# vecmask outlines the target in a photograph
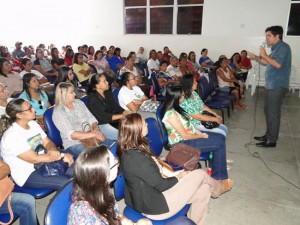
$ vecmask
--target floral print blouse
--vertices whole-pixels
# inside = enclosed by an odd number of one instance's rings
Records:
[[[186,132],[192,134],[196,134],[196,130],[194,126],[191,124],[189,120],[187,120],[181,115],[176,111],[173,109],[171,109],[166,112],[162,120],[166,128],[168,135],[168,139],[170,144],[172,145],[184,140],[182,136],[167,122],[168,118],[173,115],[177,118],[179,122],[181,122]]]
[[[68,218],[68,222],[67,225],[109,225],[108,221],[102,216],[97,213],[90,205],[87,201],[77,201],[73,202],[69,210]],[[117,215],[118,217],[120,214],[120,212],[117,204],[116,203],[114,208]]]
[[[203,110],[204,103],[203,102],[198,94],[194,91],[193,90],[192,94],[194,98],[185,98],[184,100],[180,105],[189,115],[198,114],[202,114]],[[194,117],[190,117],[190,122],[195,126],[196,126],[201,124],[201,121],[193,118]]]

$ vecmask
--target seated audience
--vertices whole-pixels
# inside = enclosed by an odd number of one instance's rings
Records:
[[[1,58],[5,57],[3,56],[5,52],[6,54],[8,52],[8,48],[6,46],[0,45],[0,58],[3,57]]]
[[[39,83],[36,76],[32,73],[28,73],[23,76],[23,91],[19,97],[20,98],[22,98],[27,101],[31,104],[36,113],[36,119],[39,124],[43,128],[44,123],[43,120],[43,115],[47,109],[51,106],[49,102],[47,94],[43,91],[39,89]]]
[[[8,52],[3,54],[4,58],[8,60],[10,62],[11,66],[11,71],[14,72],[20,73],[22,70],[22,66],[23,68],[21,61],[20,63],[21,59],[15,60],[17,59],[12,58],[11,54]]]
[[[160,88],[160,93],[163,97],[164,96],[166,95],[166,91],[167,87],[170,83],[174,83],[175,81],[171,75],[167,73],[168,62],[166,61],[161,61],[160,64],[160,71],[156,74],[156,78],[159,86]]]
[[[25,53],[22,49],[22,42],[19,42],[19,41],[15,43],[15,46],[16,48],[12,53],[13,58],[17,60],[21,60],[25,55]]]
[[[64,61],[64,59],[60,58],[58,49],[55,47],[51,49],[51,63],[55,69],[56,70],[58,71],[62,66],[66,65]]]
[[[214,68],[214,62],[207,56],[208,52],[209,51],[205,48],[201,50],[201,56],[199,60],[199,64],[203,67],[206,73],[207,73],[212,69]]]
[[[13,213],[19,216],[19,224],[22,225],[36,225],[38,224],[36,214],[35,201],[34,197],[28,194],[22,193],[13,192],[10,204]],[[8,165],[0,159],[0,180],[4,179],[6,177],[10,174],[10,169]],[[5,214],[9,213],[8,206],[8,202],[10,197],[8,196],[5,200],[0,208],[0,214]]]
[[[162,56],[162,60],[168,62],[166,63],[170,63],[170,59],[172,55],[173,56],[172,50],[171,52],[167,46],[165,46],[163,50],[164,51]]]
[[[89,60],[88,53],[88,45],[85,44],[81,46],[82,47],[78,49],[78,53],[79,52],[83,54],[83,60],[85,63]]]
[[[106,46],[101,46],[100,49],[100,51],[102,51],[105,58],[107,51],[107,50]]]
[[[55,106],[52,119],[55,125],[59,129],[60,133],[63,143],[64,149],[69,153],[76,157],[82,152],[87,149],[86,148],[82,141],[89,139],[94,138],[98,140],[105,146],[110,147],[114,141],[106,138],[104,134],[100,130],[96,119],[81,100],[75,99],[74,86],[70,83],[62,82],[56,87],[55,100]]]
[[[172,78],[176,81],[180,80],[181,76],[182,77],[181,73],[179,69],[179,62],[177,57],[176,56],[172,56],[170,59],[170,63],[167,68],[166,72],[170,74]]]
[[[72,196],[73,202],[69,210],[68,221],[67,225],[92,224],[118,224],[131,225],[135,224],[142,225],[151,225],[152,223],[146,219],[142,219],[135,223],[123,216],[120,212],[118,205],[115,200],[113,194],[111,194],[109,186],[112,181],[116,179],[118,172],[118,160],[114,158],[113,154],[104,146],[99,146],[99,147],[88,149],[79,156],[76,162],[73,177],[73,185]],[[95,182],[91,182],[91,177]]]
[[[93,65],[93,67],[94,65],[97,71],[97,73],[101,73],[100,74],[104,72],[107,66],[109,66],[109,64],[105,58],[104,56],[103,58],[103,52],[101,50],[97,50],[94,55],[94,59],[93,60],[89,60],[88,63],[89,64]]]
[[[189,61],[192,65],[194,69],[195,73],[199,73],[202,72],[202,70],[201,72],[202,68],[196,60],[196,55],[194,51],[190,51],[188,57],[188,63]]]
[[[194,147],[201,150],[201,152],[213,152],[212,165],[212,177],[223,182],[227,184],[229,190],[232,186],[232,180],[228,179],[227,169],[226,154],[226,147],[225,138],[222,134],[207,132],[208,133],[203,133],[196,129],[190,121],[188,114],[180,107],[180,103],[184,102],[184,93],[180,86],[170,86],[167,91],[166,99],[162,110],[163,122],[166,128],[168,135],[169,144],[173,145],[180,142]]]
[[[89,46],[88,48],[87,55],[88,53],[88,58],[89,60],[93,59],[95,51],[95,50],[93,46]]]
[[[125,62],[124,58],[121,56],[121,49],[118,47],[116,47],[114,51],[114,56],[117,56],[119,60],[123,62],[123,66]]]
[[[152,49],[149,54],[149,58],[147,64],[147,65],[149,76],[150,77],[152,73],[155,73],[159,72],[159,60],[157,58],[157,54],[155,50],[153,49]]]
[[[142,213],[150,219],[159,220],[166,219],[176,214],[187,204],[191,204],[190,210],[187,214],[196,224],[201,225],[205,223],[207,209],[209,200],[211,196],[215,198],[229,189],[229,187],[226,182],[219,182],[212,178],[204,171],[199,169],[192,171],[178,171],[173,173],[172,176],[167,177],[162,175],[162,168],[155,155],[152,151],[149,145],[149,141],[145,137],[148,132],[146,121],[138,114],[134,113],[126,116],[120,123],[119,136],[117,151],[121,165],[121,170],[125,178],[125,201],[127,205]]]
[[[225,138],[228,132],[228,131],[227,127],[223,124],[222,123],[222,117],[221,117],[214,111],[204,104],[197,92],[197,85],[198,85],[196,80],[192,74],[187,74],[181,79],[180,84],[185,96],[184,101],[180,103],[180,107],[182,107],[189,116],[190,121],[196,129],[200,130],[201,131],[206,131],[210,132],[219,133],[225,136]],[[201,121],[208,121],[217,122],[219,125],[219,127],[211,129],[208,129],[204,127],[201,123]],[[204,110],[209,112],[216,116],[215,117],[207,115],[202,115],[202,114]]]
[[[89,75],[94,72],[93,71],[89,66],[88,64],[84,62],[83,58],[83,54],[81,53],[75,53],[74,58],[73,70],[74,72],[77,76],[82,86],[86,87],[88,83]]]
[[[25,46],[24,49],[26,55],[23,57],[23,59],[26,58],[30,59],[32,63],[36,60],[36,58],[34,54],[30,48]]]
[[[191,69],[187,64],[187,57],[183,56],[179,58],[179,70],[181,74],[181,77],[185,76],[187,74],[194,74],[194,71],[192,70]]]
[[[3,116],[1,118],[0,137],[2,137],[1,142],[1,154],[4,160],[9,166],[11,169],[11,175],[16,184],[22,187],[29,188],[47,188],[55,190],[61,189],[69,179],[68,176],[72,175],[73,167],[73,157],[69,154],[60,153],[55,145],[47,136],[37,123],[34,121],[35,117],[35,110],[33,109],[31,104],[23,99],[14,99],[7,104],[6,112],[9,117]],[[40,173],[38,169],[35,169],[34,164],[45,162],[53,162],[62,159],[70,165],[65,175],[44,177]],[[45,148],[48,153],[36,153],[37,148]]]
[[[72,48],[67,48],[64,59],[65,64],[68,66],[72,66],[73,64],[74,52]]]
[[[8,90],[6,86],[4,84],[0,83],[0,116],[6,114],[5,110],[8,103],[8,102],[12,100],[14,98],[10,98],[9,95]]]
[[[248,72],[252,67],[251,61],[250,60],[247,56],[247,52],[246,50],[242,50],[241,53],[241,69],[244,70],[242,74],[242,78],[245,83],[246,83]]]
[[[81,98],[86,95],[86,90],[83,88],[82,87],[80,83],[76,80],[74,76],[73,69],[69,67],[65,66],[63,66],[59,69],[59,73],[57,79],[55,83],[55,87],[57,87],[59,83],[63,82],[70,83],[72,84],[74,88],[74,92],[76,96],[76,98],[80,99]]]
[[[49,56],[51,55],[49,49],[49,45],[47,49],[45,46],[46,45],[42,43],[40,44],[39,44],[37,48],[42,49],[43,53],[44,53],[44,57],[48,59]]]
[[[118,95],[118,98],[120,106],[125,110],[135,112],[139,111],[140,108],[144,101],[148,99],[146,95],[144,93],[137,85],[136,77],[132,73],[128,72],[125,72],[122,76],[122,87]]]
[[[140,47],[136,55],[136,61],[137,59],[136,63],[145,63],[147,60],[146,56],[144,52],[144,48],[142,47]]]
[[[24,69],[20,74],[20,76],[22,79],[24,75],[28,73],[33,73],[37,77],[39,84],[42,84],[48,82],[47,78],[38,71],[34,69],[32,61],[29,59],[24,57],[22,60],[22,62]]]
[[[134,75],[136,79],[138,87],[143,81],[141,74],[137,67],[134,66],[135,62],[135,56],[134,58],[133,54],[129,54],[129,55],[126,59],[125,67],[124,65],[120,70],[119,75],[122,76],[125,72],[129,72],[133,74],[135,74]]]
[[[14,97],[20,93],[22,92],[23,84],[19,74],[15,72],[11,72],[11,65],[9,61],[3,58],[0,58],[0,82],[6,86],[10,97]]]
[[[109,64],[111,69],[116,73],[118,73],[118,72],[124,65],[124,61],[119,59],[119,57],[113,54],[115,53],[111,50],[110,49],[107,53],[106,59]]]
[[[49,60],[45,58],[44,54],[44,50],[40,48],[37,48],[36,53],[36,59],[34,62],[34,67],[42,74],[47,77],[47,78],[50,83],[54,83],[58,74],[58,73],[52,65]]]
[[[228,61],[226,57],[221,57],[219,60],[219,67],[216,72],[217,74],[218,81],[219,91],[229,93],[233,93],[235,97],[235,102],[234,104],[236,109],[246,109],[248,105],[243,104],[240,100],[241,96],[241,92],[242,92],[241,87],[238,81],[235,77],[232,71],[228,66]]]
[[[108,139],[117,140],[118,136],[118,130],[109,123],[117,124],[120,119],[130,112],[126,111],[119,106],[117,102],[116,102],[112,93],[109,89],[109,85],[104,74],[96,74],[91,77],[90,83],[89,81],[88,91],[87,106],[91,113],[94,115],[98,122],[100,129],[105,135]]]

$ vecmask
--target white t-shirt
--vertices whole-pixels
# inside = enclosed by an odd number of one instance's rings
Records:
[[[35,171],[34,164],[25,161],[17,157],[19,155],[31,149],[35,150],[38,145],[42,144],[42,140],[47,137],[47,136],[38,124],[34,121],[30,121],[28,124],[30,128],[29,130],[26,130],[20,126],[16,123],[13,123],[12,125],[4,134],[1,141],[1,154],[4,160],[9,166],[11,170],[11,174],[13,179],[19,186],[23,186],[26,181],[33,171]]]
[[[45,76],[40,73],[39,71],[35,70],[31,70],[30,73],[34,73],[32,74],[36,75],[38,80],[39,80],[45,77]],[[30,72],[28,72],[24,70],[21,72],[20,71],[20,76],[22,79],[24,75],[28,73]]]
[[[0,117],[5,114],[6,114],[6,107],[0,106]],[[7,103],[14,99],[15,98],[8,98],[7,101]]]
[[[132,90],[129,89],[125,86],[123,86],[120,90],[119,95],[118,93],[118,98],[120,106],[124,109],[130,111],[127,106],[127,104],[128,104],[134,100],[137,99],[137,100],[141,100],[144,95],[144,92],[138,86],[134,86]]]
[[[158,70],[159,70],[159,61],[157,58],[155,61],[151,58],[150,58],[147,63],[147,64],[149,75],[153,74],[152,73],[151,69]]]
[[[172,76],[174,76],[181,77],[182,75],[179,69],[179,67],[175,67],[175,68],[170,64],[167,68],[166,72],[170,74]]]

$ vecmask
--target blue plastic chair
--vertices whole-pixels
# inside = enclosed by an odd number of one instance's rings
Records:
[[[123,172],[121,172],[114,183],[114,191],[116,200],[118,201],[124,198],[125,194],[124,192],[125,188],[125,179],[122,173]],[[129,206],[126,206],[124,210],[124,214],[126,217],[134,222],[137,222],[139,219],[146,218],[143,214],[135,210]],[[175,215],[167,219],[163,220],[151,220],[152,224],[155,225],[163,225],[181,216],[185,216],[187,212],[189,209],[190,205],[187,205],[182,209]]]
[[[70,181],[66,183],[64,187],[54,196],[47,208],[46,211],[44,219],[44,224],[47,225],[59,225],[57,224],[63,225],[67,224],[68,214],[69,209],[72,203],[71,197],[71,193],[73,185],[73,183],[71,179]]]
[[[8,213],[3,213],[5,214],[0,214],[0,221],[4,223],[7,223],[10,219],[10,214]],[[15,213],[13,213],[13,219],[11,223],[12,225],[19,217],[19,215]]]
[[[86,95],[82,97],[80,99],[86,106],[87,104],[87,95]]]
[[[148,118],[145,120],[148,126],[148,133],[146,137],[149,141],[151,143],[149,143],[152,150],[155,154],[155,155],[159,157],[163,149],[163,142],[161,138],[160,131],[160,129],[157,122],[158,121],[153,118]]]
[[[43,119],[44,121],[44,125],[46,129],[47,135],[52,142],[54,142],[57,147],[62,147],[62,140],[60,134],[60,132],[55,125],[52,119],[53,114],[54,106],[49,108],[45,111]]]
[[[120,87],[115,89],[114,88],[113,93],[114,97],[117,103],[119,104],[118,94],[119,94],[121,88]]]
[[[15,185],[13,191],[13,192],[24,193],[32,195],[35,199],[40,199],[45,197],[54,192],[55,190],[50,189],[46,188],[31,188],[21,187],[16,184]]]
[[[156,75],[156,73],[152,73],[151,75],[151,79],[153,87],[154,94],[156,95],[156,100],[159,101],[165,101],[165,97],[160,94],[160,87],[157,80]]]
[[[211,98],[209,101],[209,98],[213,92],[209,84],[207,79],[205,77],[201,77],[200,80],[199,85],[200,83],[200,88],[202,100],[204,101],[205,105],[211,108],[220,110],[222,114],[223,123],[225,121],[224,118],[224,113],[223,109],[225,108],[227,109],[228,117],[230,117],[230,110],[231,100],[227,99],[217,99]]]

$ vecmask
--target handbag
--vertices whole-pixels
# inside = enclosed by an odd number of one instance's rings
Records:
[[[10,215],[10,219],[9,221],[5,223],[0,221],[0,224],[3,225],[7,225],[11,223],[14,217],[13,214],[11,207],[12,191],[14,187],[14,183],[7,177],[6,177],[1,180],[0,181],[0,208],[8,196],[8,203],[7,201],[8,206],[8,210]]]
[[[83,139],[85,140],[80,140],[81,144],[87,149],[88,149],[98,146],[102,143],[101,141],[93,137],[94,138]],[[86,132],[90,132],[91,130],[91,125],[87,122],[83,122],[82,125],[82,131]]]
[[[39,171],[40,174],[45,177],[55,176],[64,175],[69,167],[67,162],[64,162],[63,159],[58,160],[53,162],[46,162],[42,163],[34,164],[34,168]],[[38,154],[45,153],[46,155],[47,151],[42,144],[40,144],[36,147],[35,152]]]
[[[167,162],[170,163],[174,164],[178,167],[181,167],[187,170],[194,170],[198,168],[198,163],[200,159],[200,157],[201,151],[191,146],[187,145],[183,143],[179,143],[172,145],[171,149],[169,153],[166,158]]]
[[[145,101],[144,101],[140,108],[143,111],[147,112],[151,112],[155,113],[156,112],[159,105],[159,102],[157,101],[147,100]]]
[[[201,121],[201,124],[207,129],[211,129],[219,127],[219,124],[217,122],[211,121]],[[214,117],[216,117],[215,115],[205,110],[202,112],[202,115],[206,115]]]

